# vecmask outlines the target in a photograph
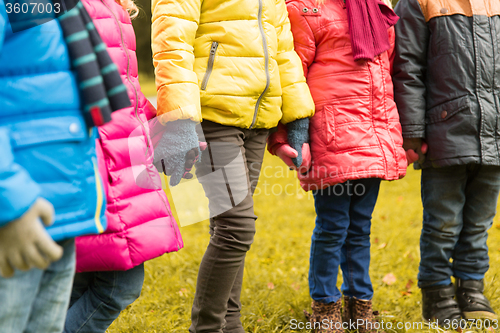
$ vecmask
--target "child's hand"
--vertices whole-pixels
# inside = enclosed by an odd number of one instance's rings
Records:
[[[428,146],[422,138],[405,138],[403,142],[403,147],[406,152],[406,157],[409,165],[415,162],[422,164],[425,160],[425,155],[428,149]]]
[[[308,146],[309,138],[309,118],[305,118],[303,119],[299,119],[287,124],[287,137],[289,145],[297,154],[296,156],[290,157],[294,165],[298,168],[303,164],[303,159],[302,152],[306,143]]]
[[[412,149],[410,149],[405,151],[407,162],[407,166],[411,165],[412,164],[418,160],[419,158],[418,154]]]
[[[162,130],[161,137],[155,149],[154,165],[156,166],[159,172],[163,172],[170,177],[170,186],[176,186],[180,182],[182,178],[193,178],[189,173],[200,154],[200,145],[196,131],[196,122],[189,120],[177,120],[166,124]]]
[[[297,150],[293,149],[289,144],[281,144],[275,151],[276,155],[281,158],[290,169],[297,170],[297,168],[292,159],[297,158],[298,154]],[[311,166],[311,158],[310,147],[308,143],[305,143],[302,147],[302,163],[299,167],[298,171],[303,174],[307,173]]]
[[[54,208],[49,202],[42,198],[38,198],[28,211],[19,218],[0,228],[0,276],[7,278],[12,276],[16,269],[26,271],[33,268],[46,269],[51,263],[60,259],[63,254],[63,249],[56,243],[52,239],[47,232],[44,227],[52,224],[54,220]]]

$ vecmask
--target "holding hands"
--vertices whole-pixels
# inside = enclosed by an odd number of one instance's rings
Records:
[[[425,155],[427,152],[428,146],[425,141],[421,138],[405,138],[403,142],[403,147],[406,153],[406,157],[409,165],[415,162],[422,164],[425,160]]]
[[[309,118],[305,118],[296,120],[286,125],[286,143],[281,143],[276,146],[274,153],[283,160],[286,165],[290,167],[290,169],[297,170],[303,174],[308,172],[311,166],[311,156],[309,142]],[[284,126],[280,125],[278,132],[272,135],[281,136],[279,132],[285,132]]]
[[[191,120],[183,119],[167,123],[162,129],[163,133],[155,149],[155,153],[154,164],[159,172],[163,172],[170,177],[170,185],[174,186],[178,185],[182,178],[190,179],[194,176],[190,172],[193,166],[198,159],[200,154],[206,147],[206,143],[199,143],[196,131],[196,122]]]

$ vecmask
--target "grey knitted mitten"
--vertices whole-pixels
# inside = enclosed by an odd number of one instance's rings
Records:
[[[176,186],[182,179],[186,172],[190,170],[195,160],[194,156],[198,157],[200,153],[199,147],[198,136],[196,132],[196,122],[189,120],[176,120],[178,121],[169,122],[165,125],[165,129],[160,140],[155,148],[155,153],[154,164],[159,172],[165,172],[166,175],[171,176],[170,181],[170,186]]]
[[[309,142],[309,118],[304,118],[302,119],[296,120],[287,124],[287,134],[288,142],[291,147],[297,151],[298,155],[296,158],[292,158],[292,161],[298,169],[302,163],[302,145]]]

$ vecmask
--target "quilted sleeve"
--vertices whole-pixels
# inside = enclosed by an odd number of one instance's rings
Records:
[[[286,5],[284,0],[277,0],[277,7],[278,23],[276,28],[278,39],[278,53],[276,58],[279,68],[282,91],[282,109],[283,115],[281,122],[285,124],[295,120],[313,116],[315,108],[304,74],[301,64],[301,60],[294,50],[294,45],[292,33]]]
[[[196,121],[201,121],[200,95],[197,77],[193,69],[194,65],[194,44],[196,32],[199,24],[201,0],[152,0],[152,38],[153,60],[155,68],[158,102],[158,108],[157,113],[159,120],[163,123],[180,119],[190,119]]]
[[[294,39],[294,48],[301,60],[305,77],[308,75],[308,69],[314,60],[316,52],[316,44],[315,37],[307,19],[301,14],[301,10],[298,8],[296,3],[292,1],[287,4],[287,8],[289,13],[289,17],[291,24],[291,29]]]
[[[394,11],[401,18],[395,27],[396,33],[396,43],[393,67],[394,96],[400,115],[404,138],[425,138],[425,130],[426,92],[425,80],[427,63],[427,49],[429,38],[429,33],[423,13],[417,0],[400,0]]]

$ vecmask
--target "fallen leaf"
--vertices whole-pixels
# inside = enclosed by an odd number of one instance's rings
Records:
[[[258,322],[262,322],[263,320],[264,319],[260,318],[256,321]]]
[[[383,242],[385,243],[382,243],[377,247],[380,251],[380,249],[384,249],[387,245],[387,243]]]
[[[184,297],[188,295],[189,291],[185,288],[181,288],[178,292],[178,294],[182,297]]]
[[[408,291],[410,290],[414,283],[412,279],[409,279],[405,287]]]
[[[409,260],[413,261],[413,257],[410,251],[406,251],[408,252],[405,252],[403,256],[406,258],[411,259]]]
[[[275,287],[273,283],[271,282],[270,281],[267,285],[268,289],[273,290]]]
[[[373,243],[377,244],[379,241],[378,237],[377,239],[376,237],[373,241]]]
[[[496,224],[495,227],[498,229],[500,229],[500,224]]]
[[[410,296],[412,294],[411,287],[412,287],[414,283],[410,278],[405,286],[406,291],[401,291],[402,296]]]
[[[382,280],[385,284],[390,285],[394,284],[397,280],[396,276],[392,273],[387,273]]]
[[[400,196],[396,199],[400,202],[403,201],[404,197],[402,196]]]
[[[300,284],[296,282],[293,282],[295,283],[291,283],[293,284],[291,285],[294,290],[298,291],[300,288]]]

